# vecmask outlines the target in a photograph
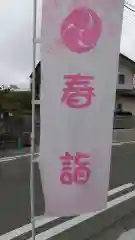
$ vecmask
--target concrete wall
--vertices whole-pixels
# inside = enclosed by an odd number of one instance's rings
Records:
[[[118,116],[114,116],[113,129],[133,129],[135,126],[135,116],[120,116],[116,115]]]
[[[121,96],[117,94],[116,99],[116,103],[119,104],[119,103],[122,104],[123,110],[124,111],[128,111],[132,113],[134,116],[135,114],[135,97],[130,97],[132,96],[128,97],[130,96]]]
[[[117,143],[122,142],[128,142],[135,141],[135,129],[115,129],[117,130],[113,130],[113,142],[119,142]]]

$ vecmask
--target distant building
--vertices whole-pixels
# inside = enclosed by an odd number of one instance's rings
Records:
[[[121,54],[120,55],[119,61],[119,65],[118,80],[116,90],[116,108],[121,108],[123,112],[124,111],[131,112],[134,116],[135,114],[135,62],[134,62],[128,58]]]

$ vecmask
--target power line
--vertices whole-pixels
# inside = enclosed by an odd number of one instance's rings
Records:
[[[129,7],[125,4],[124,3],[124,7],[125,7],[131,11],[135,13],[135,10]]]

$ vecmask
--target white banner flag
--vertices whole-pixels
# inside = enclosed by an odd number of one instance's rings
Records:
[[[124,0],[69,0],[65,1],[61,0],[43,0],[42,33],[42,45],[41,49],[42,63],[42,70],[43,80],[41,86],[41,128],[40,151],[40,168],[42,181],[43,191],[45,198],[45,211],[47,215],[60,216],[74,215],[99,210],[106,206],[109,180],[112,139],[112,132],[115,96],[116,86],[118,71],[118,63],[123,10]]]

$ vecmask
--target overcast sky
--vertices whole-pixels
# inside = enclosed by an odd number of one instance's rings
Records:
[[[32,70],[32,12],[33,0],[0,0],[0,61],[0,84],[6,84],[4,85],[12,84],[16,84],[23,88],[28,87],[29,85],[29,76]],[[135,61],[135,32],[134,28],[135,24],[135,14],[129,10],[125,8],[124,14],[122,35],[121,42],[121,52],[128,57]],[[38,0],[38,28],[37,26],[38,31],[37,35],[40,36],[40,31],[41,1],[43,0]],[[40,58],[39,53],[40,52],[38,47],[37,52],[37,62]],[[129,3],[135,5],[135,0],[128,0]]]
[[[126,8],[124,8],[123,25],[122,31],[121,46],[121,53],[122,53],[134,61],[135,61],[135,12],[133,12],[130,10]],[[127,0],[128,3],[135,6],[135,1],[135,0]],[[134,6],[134,11],[135,9],[135,7]]]

